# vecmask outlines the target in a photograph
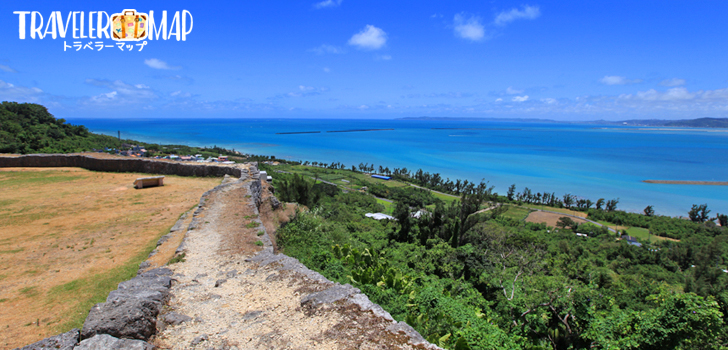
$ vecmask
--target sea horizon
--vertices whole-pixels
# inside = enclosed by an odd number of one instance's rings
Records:
[[[218,146],[250,154],[267,155],[282,159],[329,163],[340,162],[348,166],[367,163],[392,169],[405,167],[413,172],[420,168],[429,173],[440,173],[443,178],[467,180],[473,182],[488,181],[498,193],[504,194],[510,185],[516,183],[518,193],[528,186],[533,192],[555,192],[560,198],[566,193],[593,200],[620,198],[618,209],[633,212],[641,212],[648,205],[654,205],[657,215],[686,216],[692,204],[707,204],[712,214],[728,212],[728,186],[657,184],[643,183],[646,180],[701,181],[727,181],[719,164],[728,164],[728,130],[695,128],[628,126],[587,122],[439,119],[289,119],[285,118],[235,119],[84,119],[67,118],[70,123],[85,125],[93,132],[114,136],[120,131],[122,138],[155,143],[197,146]]]

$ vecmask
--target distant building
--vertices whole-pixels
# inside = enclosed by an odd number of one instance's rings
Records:
[[[642,244],[636,241],[638,240],[634,237],[628,235],[625,235],[621,236],[621,239],[626,240],[628,244],[633,245],[639,247],[643,246],[642,245]]]
[[[428,215],[430,214],[427,210],[421,209],[411,214],[411,217],[417,218],[418,219],[424,215]]]
[[[395,218],[389,215],[381,213],[366,213],[365,216],[377,220],[381,220],[385,219],[392,220],[396,220]]]
[[[375,178],[385,180],[389,180],[392,178],[388,176],[378,175],[374,174],[376,175],[371,175],[372,178]]]

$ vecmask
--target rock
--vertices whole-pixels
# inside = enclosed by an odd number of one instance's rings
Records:
[[[151,266],[151,264],[147,261],[145,261],[141,263],[139,267],[139,271],[142,271],[147,268]]]
[[[95,305],[90,311],[84,323],[81,333],[81,339],[87,339],[99,334],[108,334],[120,338],[125,338],[146,340],[156,332],[156,319],[159,310],[160,304],[152,300],[137,298],[121,298],[102,303]]]
[[[274,210],[278,209],[281,205],[280,201],[274,196],[269,197],[272,209]]]
[[[171,237],[168,233],[160,238],[156,244],[157,247],[163,244],[168,241]],[[173,229],[178,225],[176,224],[174,228],[173,226]],[[173,231],[171,230],[171,232],[175,232]]]
[[[189,321],[193,319],[192,318],[188,316],[184,315],[174,312],[170,312],[170,313],[165,314],[162,319],[166,324],[171,325],[178,325]]]
[[[348,284],[342,285],[337,283],[337,284],[330,288],[323,291],[313,293],[308,295],[301,300],[301,306],[308,306],[317,307],[323,304],[330,304],[349,297],[360,292],[359,290]]]
[[[406,323],[402,321],[391,325],[386,328],[386,330],[393,334],[397,335],[401,335],[402,333],[409,338],[408,343],[413,345],[419,348],[423,348],[429,350],[443,350],[439,347],[426,341],[419,333]]]
[[[220,279],[216,281],[214,287],[216,287],[216,288],[221,286],[221,285],[227,281],[227,279]]]
[[[207,334],[203,334],[193,339],[190,344],[193,348],[194,347],[204,341],[206,341],[208,340],[208,336]]]
[[[248,311],[250,312],[246,312],[242,317],[243,320],[251,320],[256,318],[262,314],[264,313],[261,311]]]
[[[73,329],[71,331],[50,337],[29,345],[16,349],[17,350],[73,350],[78,343],[80,333],[79,329]]]
[[[74,350],[151,350],[155,348],[154,346],[142,340],[120,339],[114,337],[106,334],[100,334],[82,341],[76,346]]]
[[[236,276],[237,276],[238,272],[237,270],[232,270],[227,272],[226,271],[226,276],[228,279],[233,278]]]
[[[159,268],[145,272],[134,278],[120,283],[117,290],[110,292],[106,302],[130,298],[151,300],[161,305],[165,302],[168,296],[172,278],[166,275],[171,274],[171,270],[164,268]]]

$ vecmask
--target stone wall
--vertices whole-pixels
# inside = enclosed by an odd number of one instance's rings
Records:
[[[81,330],[76,329],[40,341],[16,350],[36,350],[55,349],[74,350],[97,349],[153,349],[152,345],[146,342],[156,333],[158,317],[169,296],[169,289],[172,283],[172,271],[167,268],[159,268],[144,272],[141,267],[138,275],[131,280],[120,283],[117,290],[111,292],[105,302],[95,305],[91,310]],[[301,301],[302,307],[319,307],[324,304],[331,304],[342,301],[359,306],[361,312],[370,312],[390,323],[386,330],[391,333],[405,336],[409,345],[414,348],[430,350],[443,350],[428,342],[416,331],[404,322],[396,322],[390,314],[378,305],[371,302],[365,294],[348,284],[342,285],[330,281],[320,274],[307,268],[296,259],[279,253],[274,253],[272,242],[262,222],[257,216],[254,220],[259,224],[257,229],[265,233],[260,237],[265,249],[249,259],[262,265],[275,264],[279,270],[292,271],[305,276],[312,280],[333,286],[325,290],[307,295]],[[250,205],[257,215],[262,201],[262,181],[256,163],[250,163],[250,171],[237,169],[240,179],[234,182],[241,182],[248,188],[250,196],[243,200],[242,205]],[[78,167],[88,168],[79,164],[91,157],[71,156],[70,160],[54,156],[26,156],[28,160],[18,161],[21,165],[5,165],[4,158],[0,158],[0,166],[18,167],[39,166]],[[204,211],[204,204],[213,193],[233,184],[228,182],[204,193],[187,231],[196,229],[199,224],[198,216]],[[150,172],[148,167],[141,170],[111,170],[104,168],[100,171],[119,171]],[[177,250],[178,255],[185,251],[185,239]],[[123,159],[121,163],[110,163],[120,165],[136,163]],[[72,165],[68,164],[74,157],[81,157]],[[172,166],[168,170],[176,169]]]
[[[115,172],[131,172],[180,176],[221,177],[228,175],[240,178],[242,175],[242,169],[232,166],[224,166],[203,164],[193,164],[159,161],[151,159],[132,158],[102,159],[84,155],[66,154],[34,154],[15,157],[0,157],[0,167],[78,167],[94,171]]]

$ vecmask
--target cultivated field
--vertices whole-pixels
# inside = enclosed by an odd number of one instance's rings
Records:
[[[94,172],[76,168],[2,168],[0,172],[0,350],[28,344],[58,332],[81,326],[86,314],[92,305],[105,299],[109,291],[115,289],[119,282],[133,277],[140,263],[154,247],[157,239],[168,231],[181,214],[195,206],[203,193],[220,183],[220,179],[165,176],[165,186],[137,190],[132,187],[134,179],[148,174]]]
[[[559,218],[566,216],[564,215],[540,211],[534,211],[529,214],[525,220],[528,222],[537,223],[546,223],[547,226],[556,227],[556,223],[558,222]],[[586,220],[581,219],[569,216],[571,219],[580,224],[587,222]]]

